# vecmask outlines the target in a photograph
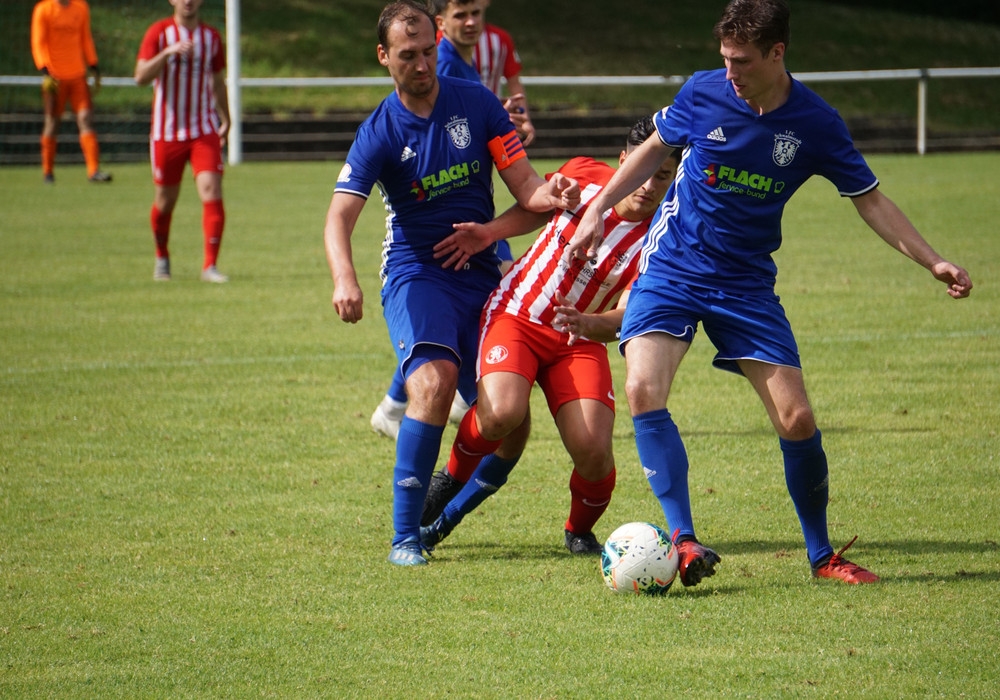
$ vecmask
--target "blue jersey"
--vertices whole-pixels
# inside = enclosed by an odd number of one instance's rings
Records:
[[[442,36],[438,44],[438,53],[436,73],[440,76],[449,76],[463,79],[478,83],[482,83],[479,73],[471,64],[466,62],[458,52],[456,48],[447,38]]]
[[[816,173],[831,181],[843,196],[858,196],[878,187],[878,181],[856,148],[840,115],[812,91],[793,78],[788,102],[763,116],[753,111],[726,80],[724,69],[694,74],[681,88],[674,103],[654,116],[658,137],[668,145],[685,147],[677,175],[652,223],[640,263],[640,273],[735,293],[762,293],[772,291],[777,271],[771,255],[781,245],[781,218],[785,204],[806,180]]]
[[[431,116],[425,120],[406,109],[395,93],[389,95],[359,127],[334,191],[367,198],[377,184],[388,212],[380,275],[384,284],[404,281],[412,277],[437,278],[448,284],[464,284],[488,293],[499,282],[499,260],[494,246],[473,256],[464,271],[445,270],[433,256],[433,246],[452,233],[454,222],[489,222],[494,216],[492,176],[494,157],[489,144],[517,138],[508,116],[494,94],[480,84],[439,76],[440,91]]]

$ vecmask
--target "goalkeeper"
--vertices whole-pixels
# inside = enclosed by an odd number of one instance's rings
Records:
[[[111,175],[99,170],[100,154],[98,140],[92,125],[92,94],[87,82],[88,71],[93,75],[95,93],[100,87],[100,75],[96,50],[91,31],[89,5],[83,0],[41,0],[34,8],[31,26],[31,46],[35,65],[42,74],[42,95],[45,115],[41,143],[41,157],[44,182],[53,184],[59,125],[67,103],[76,116],[80,142],[89,180],[98,183],[111,182]]]

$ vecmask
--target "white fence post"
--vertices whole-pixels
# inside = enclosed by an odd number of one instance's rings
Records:
[[[230,127],[227,137],[229,165],[239,165],[243,159],[242,144],[241,63],[240,38],[240,0],[226,0],[226,31],[227,53],[227,68],[228,72],[227,89],[230,117]]]
[[[922,70],[918,83],[917,127],[917,153],[923,156],[926,152],[927,122],[926,118],[927,108],[927,93],[929,76],[926,70]]]

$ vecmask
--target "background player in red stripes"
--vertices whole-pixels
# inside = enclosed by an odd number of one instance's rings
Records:
[[[169,0],[174,9],[173,16],[154,23],[147,31],[140,47],[134,78],[141,85],[154,84],[150,145],[155,194],[150,217],[156,248],[154,280],[164,281],[171,279],[168,243],[172,214],[178,198],[185,165],[190,160],[203,210],[204,257],[201,278],[204,282],[223,283],[229,280],[216,267],[225,221],[221,184],[223,171],[222,146],[231,123],[225,83],[225,50],[220,34],[216,29],[201,22],[199,12],[203,0]]]

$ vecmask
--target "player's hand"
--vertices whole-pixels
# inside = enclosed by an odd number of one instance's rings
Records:
[[[442,264],[442,268],[462,269],[467,263],[471,256],[487,248],[495,242],[485,225],[471,222],[453,224],[455,232],[444,239],[434,246],[434,259],[446,258]]]
[[[511,121],[515,127],[518,136],[525,147],[531,144],[535,137],[535,128],[530,120],[527,110],[525,97],[523,93],[518,93],[508,98],[504,103],[504,107],[510,116]]]
[[[58,80],[53,77],[49,74],[45,73],[42,78],[42,90],[46,92],[55,93],[58,88]]]
[[[89,68],[93,78],[93,81],[91,87],[91,93],[94,97],[100,92],[101,88],[101,72],[96,66]]]
[[[973,287],[971,279],[966,270],[947,261],[942,261],[932,266],[931,271],[934,277],[948,285],[947,293],[954,298],[964,298],[969,296]]]
[[[336,286],[332,298],[332,304],[343,322],[356,323],[363,318],[363,293],[359,286],[355,284],[343,284]]]
[[[562,174],[557,171],[548,181],[549,188],[548,192],[552,201],[552,207],[567,210],[575,209],[580,204],[581,198],[581,194],[579,185],[577,181]]]
[[[556,292],[556,303],[553,308],[555,315],[551,323],[552,327],[559,332],[568,334],[567,345],[571,346],[581,337],[585,336],[587,332],[588,317],[573,306],[569,305],[568,301],[562,294]]]
[[[602,213],[592,206],[587,209],[578,226],[576,231],[567,245],[562,256],[567,263],[572,262],[573,259],[595,261],[597,257],[597,253],[603,239],[603,230],[604,230]]]
[[[227,139],[231,126],[229,120],[220,118],[219,126],[217,132],[220,139],[220,146],[224,148],[226,145]]]

